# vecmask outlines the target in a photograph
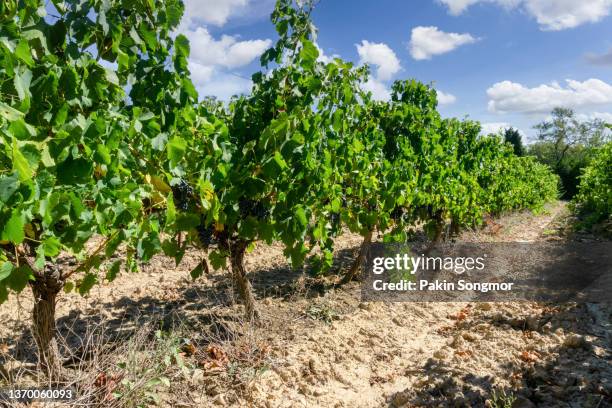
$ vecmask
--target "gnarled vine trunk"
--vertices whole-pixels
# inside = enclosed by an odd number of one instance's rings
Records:
[[[256,303],[252,287],[250,282],[247,277],[247,272],[244,263],[244,259],[248,243],[244,241],[237,241],[232,243],[230,250],[230,255],[232,275],[233,282],[244,305],[247,319],[253,321],[259,321],[260,315]]]
[[[59,273],[55,271],[51,273],[46,273],[31,283],[31,287],[34,295],[34,305],[32,314],[33,324],[32,331],[38,350],[40,368],[46,372],[50,380],[55,381],[61,380],[61,375],[62,367],[56,335],[56,321],[55,316],[57,295],[63,287],[63,283],[59,277]]]
[[[353,280],[361,271],[363,265],[368,254],[370,247],[374,230],[370,230],[365,235],[362,243],[357,257],[354,261],[349,270],[345,273],[341,283],[347,283]]]
[[[426,255],[430,254],[433,249],[435,249],[438,244],[441,240],[444,229],[444,219],[441,212],[437,212],[433,217],[436,221],[434,235],[431,242],[425,250],[424,253]]]

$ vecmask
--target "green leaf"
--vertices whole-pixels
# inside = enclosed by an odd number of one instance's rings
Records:
[[[195,268],[190,271],[190,274],[193,280],[195,280],[201,276],[202,276],[203,272],[203,262],[200,262]]]
[[[182,7],[178,7],[178,6],[171,3],[167,6],[166,10],[166,14],[168,21],[169,26],[173,28],[173,27],[177,26],[180,22],[183,11]],[[178,1],[177,4],[179,4]]]
[[[308,219],[305,212],[303,207],[299,206],[295,211],[294,215],[300,226],[305,227],[308,225]]]
[[[167,152],[171,167],[175,167],[184,155],[187,147],[185,140],[179,137],[175,137],[167,143]]]
[[[300,60],[300,64],[305,68],[311,68],[314,64],[319,56],[319,52],[314,44],[311,41],[303,39],[302,42],[302,48],[299,54]]]
[[[16,140],[17,139],[13,139],[12,147],[13,165],[13,169],[19,173],[19,177],[20,181],[27,181],[31,179],[33,175],[32,171],[28,162],[19,149]]]
[[[200,217],[195,214],[179,214],[176,219],[175,225],[176,231],[188,231],[196,227],[200,224]]]
[[[21,292],[26,286],[29,280],[34,280],[34,277],[32,271],[28,266],[23,265],[18,268],[13,269],[12,273],[6,280],[9,288],[17,292]]]
[[[60,251],[61,245],[61,243],[58,238],[54,237],[50,237],[43,240],[42,245],[44,251],[44,255],[48,257],[54,257],[58,255]]]
[[[7,278],[11,273],[14,267],[12,263],[8,262],[3,262],[0,266],[0,281],[1,281]]]
[[[108,269],[106,274],[106,278],[108,282],[111,282],[115,280],[120,270],[121,262],[121,260],[115,260]]]
[[[216,270],[218,270],[222,268],[226,268],[227,264],[227,256],[226,254],[219,251],[214,251],[210,253],[208,257],[210,261],[212,267]]]
[[[24,116],[24,113],[0,101],[0,116],[4,118],[6,120],[10,122],[14,121]]]
[[[13,210],[12,214],[5,226],[2,232],[2,240],[9,241],[15,244],[21,244],[25,238],[25,233],[24,229],[25,225],[25,217],[17,210]]]
[[[35,172],[38,168],[41,157],[41,153],[39,149],[36,145],[31,143],[28,143],[21,146],[20,149],[21,152],[28,162],[31,170]]]
[[[108,82],[114,85],[119,86],[121,85],[118,77],[115,71],[114,71],[110,69],[105,69],[105,77]]]
[[[0,176],[0,201],[6,203],[7,203],[10,198],[15,191],[19,188],[19,182],[18,175],[15,173],[9,176]]]
[[[69,293],[73,291],[75,286],[73,282],[66,282],[63,289],[65,293]]]
[[[17,73],[14,78],[14,85],[18,95],[19,99],[23,101],[25,99],[31,97],[30,90],[29,90],[32,77],[32,73],[29,69],[25,69]]]
[[[140,259],[144,261],[148,261],[157,253],[161,250],[161,243],[159,237],[157,233],[147,233],[138,241],[137,248],[137,254]]]
[[[331,203],[331,210],[336,213],[340,211],[342,202],[341,201],[339,198],[334,198]]]
[[[81,296],[82,296],[88,293],[95,284],[97,283],[98,279],[96,274],[94,273],[87,273],[84,277],[78,284],[78,291]]]
[[[33,62],[31,51],[27,40],[22,39],[17,46],[15,50],[15,56],[31,68],[34,64],[34,60]]]
[[[73,159],[71,156],[57,166],[57,179],[60,184],[70,185],[79,184],[84,184],[91,181],[91,177],[93,173],[93,163],[89,160],[82,158]]]
[[[176,48],[176,53],[181,56],[188,57],[190,53],[190,46],[189,41],[185,35],[181,34],[179,34],[176,38],[174,44]]]
[[[9,125],[9,132],[16,138],[20,140],[26,140],[30,139],[37,135],[36,128],[35,128],[24,121],[23,118],[18,118]]]
[[[275,161],[281,169],[285,169],[288,168],[287,164],[282,155],[280,152],[276,151],[274,154],[274,159]]]
[[[102,144],[97,144],[96,147],[96,151],[94,155],[94,159],[95,158],[97,162],[109,165],[111,162],[111,157],[109,149],[104,145]]]
[[[166,216],[166,222],[170,225],[174,223],[176,219],[176,210],[174,202],[174,198],[172,193],[171,193],[167,195]]]

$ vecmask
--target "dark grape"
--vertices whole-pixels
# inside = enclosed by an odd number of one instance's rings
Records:
[[[57,233],[63,233],[68,225],[68,223],[66,220],[62,219],[61,219],[53,225],[53,230]]]
[[[198,237],[202,245],[207,246],[211,245],[213,243],[214,229],[212,225],[207,227],[201,224],[201,225],[196,228],[198,235]]]
[[[397,221],[401,219],[404,213],[404,211],[402,207],[396,207],[390,214],[391,219],[392,219],[395,221]]]
[[[186,210],[189,208],[189,204],[194,194],[194,190],[186,181],[181,179],[179,183],[173,186],[172,187],[173,196],[175,203],[175,207],[180,210]]]
[[[269,218],[269,210],[261,201],[257,201],[250,199],[241,199],[239,202],[239,208],[240,214],[242,218],[246,218],[248,216],[252,216],[256,218],[261,220]]]
[[[330,213],[330,217],[329,221],[331,226],[333,230],[338,230],[338,229],[340,225],[340,214],[335,212],[331,212],[333,213]]]

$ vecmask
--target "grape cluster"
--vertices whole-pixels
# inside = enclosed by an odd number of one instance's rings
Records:
[[[330,213],[330,217],[329,221],[331,225],[334,230],[338,228],[340,223],[340,214],[335,212],[331,212],[333,213]]]
[[[256,218],[261,220],[269,218],[269,209],[260,201],[249,199],[240,199],[239,202],[239,209],[241,217],[245,218],[248,216],[252,216]]]
[[[198,236],[199,239],[202,245],[206,247],[214,243],[214,228],[212,225],[208,227],[202,224],[196,228],[196,229]]]
[[[393,221],[398,221],[403,217],[404,213],[404,209],[401,207],[396,207],[390,214],[391,219],[395,220]]]
[[[340,225],[340,214],[336,213],[331,213],[329,216],[329,221],[334,229],[339,223]]]
[[[194,194],[194,190],[186,181],[181,179],[179,183],[173,186],[172,187],[173,196],[175,203],[176,208],[184,211],[189,208],[189,204]]]

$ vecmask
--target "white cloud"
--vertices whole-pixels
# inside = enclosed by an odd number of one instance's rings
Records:
[[[534,16],[542,28],[546,30],[559,30],[576,27],[582,24],[596,22],[607,16],[610,12],[612,8],[612,0],[530,0],[525,2],[525,8],[530,14]]]
[[[582,82],[568,79],[567,86],[563,87],[557,83],[544,84],[531,88],[506,80],[495,84],[486,91],[489,98],[488,107],[489,111],[500,113],[516,112],[525,113],[542,113],[551,111],[555,107],[560,106],[574,108],[589,106],[612,104],[612,85],[597,79],[589,79]]]
[[[473,43],[479,40],[468,33],[448,33],[441,31],[436,26],[428,26],[426,27],[420,26],[412,29],[411,39],[409,46],[409,50],[412,57],[417,60],[424,60],[429,59],[433,56],[443,54],[451,51],[462,45]]]
[[[326,64],[327,64],[331,62],[336,58],[340,58],[338,54],[326,55],[323,49],[315,42],[315,46],[319,52],[318,60]]]
[[[484,135],[493,134],[498,134],[504,131],[512,126],[509,123],[505,122],[488,122],[486,123],[481,123],[481,134],[486,134]]]
[[[369,78],[367,82],[363,85],[363,89],[372,93],[372,98],[376,100],[382,101],[386,101],[390,99],[391,95],[389,89],[385,83],[374,78]]]
[[[192,79],[201,96],[213,95],[223,100],[229,99],[232,95],[247,92],[251,87],[251,81],[237,76],[230,71],[245,66],[251,63],[261,55],[272,43],[270,39],[240,40],[235,36],[222,35],[220,39],[214,39],[206,27],[195,27],[181,26],[182,33],[186,35],[190,42],[191,51],[189,61],[189,67]]]
[[[593,112],[589,113],[581,113],[576,115],[577,119],[581,121],[590,121],[596,119],[602,120],[603,121],[607,123],[612,123],[612,112]]]
[[[484,2],[491,3],[495,3],[506,8],[511,8],[516,7],[521,4],[522,0],[437,0],[441,3],[447,6],[449,10],[449,13],[456,16],[464,12],[471,6],[475,4]]]
[[[184,21],[187,26],[201,22],[218,26],[223,26],[228,20],[228,18],[247,6],[250,0],[185,0],[185,10]]]
[[[391,79],[393,75],[400,71],[401,67],[399,60],[394,52],[390,47],[383,43],[372,43],[364,39],[360,44],[356,44],[357,50],[360,57],[359,64],[369,64],[377,66],[376,77],[379,80],[385,81]]]
[[[477,3],[493,3],[510,9],[519,7],[531,16],[535,18],[542,30],[561,30],[576,27],[583,24],[597,22],[609,15],[612,9],[612,0],[438,0],[447,6],[451,14],[456,15],[460,14],[473,5]]]
[[[387,45],[383,43],[375,43],[364,40],[359,44],[355,44],[360,58],[359,64],[369,64],[374,68],[367,82],[363,85],[363,89],[372,93],[372,97],[377,100],[389,100],[391,94],[387,83],[402,69],[398,58],[393,50]]]
[[[215,72],[203,83],[195,84],[200,97],[211,96],[216,96],[219,100],[227,101],[234,95],[246,94],[252,89],[252,81],[246,78],[241,77],[231,73],[219,72]]]
[[[464,12],[468,8],[472,5],[479,2],[481,0],[439,0],[439,2],[447,6],[450,14],[454,15],[458,15]]]
[[[189,64],[189,70],[191,74],[192,81],[197,85],[202,84],[210,80],[214,72],[214,67],[207,65],[203,65],[190,59]]]
[[[184,34],[190,39],[191,49],[191,53],[190,58],[200,64],[210,66],[221,66],[229,68],[234,68],[246,65],[250,63],[264,52],[272,43],[270,39],[262,40],[252,40],[238,41],[236,37],[232,36],[224,35],[219,40],[215,40],[205,27],[199,27],[193,30],[189,30]]]
[[[445,93],[439,90],[436,90],[438,103],[441,105],[446,105],[455,103],[457,98],[453,95],[449,93]]]

